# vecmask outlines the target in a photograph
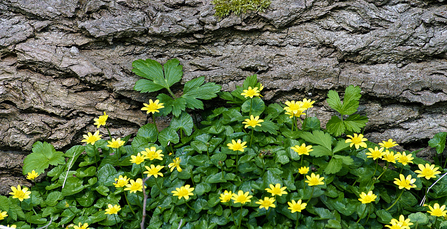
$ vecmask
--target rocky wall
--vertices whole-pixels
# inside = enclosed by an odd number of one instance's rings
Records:
[[[447,55],[447,5],[441,1],[417,0],[273,0],[266,12],[250,12],[239,16],[233,15],[221,19],[214,16],[215,11],[209,0],[1,0],[0,8],[0,183],[9,185],[0,187],[0,193],[5,193],[11,184],[24,181],[20,174],[21,159],[30,152],[34,141],[49,141],[58,149],[65,149],[80,142],[84,133],[96,131],[92,120],[106,111],[109,116],[112,135],[119,137],[135,132],[142,125],[148,122],[148,116],[140,110],[143,103],[157,94],[139,94],[131,89],[138,78],[131,71],[132,60],[150,58],[161,62],[178,57],[184,69],[183,83],[198,76],[206,76],[206,80],[221,84],[224,90],[234,89],[245,77],[256,73],[265,87],[264,98],[272,102],[310,98],[317,101],[317,107],[310,113],[324,120],[330,119],[331,113],[325,101],[328,90],[342,90],[350,84],[361,86],[363,95],[361,109],[371,119],[365,131],[369,139],[376,142],[392,138],[407,149],[427,146],[427,140],[440,131],[447,131]]]

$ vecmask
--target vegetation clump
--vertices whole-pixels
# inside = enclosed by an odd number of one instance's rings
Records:
[[[232,12],[237,15],[238,15],[242,13],[246,13],[248,11],[257,11],[262,12],[270,6],[271,2],[270,0],[214,0],[210,3],[214,4],[214,8],[216,12],[215,15],[220,17],[224,17],[229,15]]]

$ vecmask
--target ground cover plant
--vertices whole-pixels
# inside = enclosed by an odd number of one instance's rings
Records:
[[[141,127],[130,142],[131,136],[113,138],[108,129],[106,112],[92,121],[99,131],[84,134],[83,144],[74,146],[65,152],[56,151],[51,144],[39,141],[34,144],[32,151],[24,160],[23,174],[33,181],[46,172],[46,176],[31,187],[13,186],[9,196],[0,196],[0,224],[13,228],[164,228],[168,229],[185,228],[354,228],[447,228],[446,216],[447,182],[442,178],[440,165],[447,160],[436,156],[434,164],[417,157],[415,152],[398,152],[392,149],[398,144],[391,139],[385,139],[378,144],[368,141],[361,133],[369,118],[357,112],[361,96],[359,87],[348,86],[341,97],[336,91],[328,91],[327,104],[336,112],[323,129],[318,118],[306,114],[316,102],[305,98],[301,101],[287,101],[283,104],[273,103],[267,105],[262,99],[263,86],[256,75],[250,76],[232,92],[224,92],[214,83],[205,83],[205,77],[200,77],[186,82],[181,93],[173,94],[171,87],[182,79],[182,67],[175,58],[162,65],[153,59],[133,61],[133,72],[143,78],[136,82],[134,89],[143,93],[158,93],[157,99],[144,104],[141,110],[151,116],[151,122]],[[193,111],[204,109],[203,101],[218,97],[228,102],[226,106],[203,112],[202,122],[194,121]],[[447,133],[438,133],[429,143],[441,155],[444,150]],[[172,116],[169,127],[161,130],[156,125],[159,116]]]

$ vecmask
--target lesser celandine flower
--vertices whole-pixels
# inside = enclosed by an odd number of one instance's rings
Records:
[[[302,102],[302,107],[306,109],[311,108],[312,108],[314,103],[315,103],[315,101],[309,100],[305,98],[304,98]]]
[[[156,178],[159,176],[163,177],[163,175],[160,171],[160,170],[165,167],[164,166],[160,166],[160,165],[155,166],[152,164],[151,163],[150,167],[146,166],[144,167],[148,170],[142,173],[144,174],[148,174],[147,176],[149,177],[154,176]]]
[[[164,159],[161,157],[165,156],[162,154],[162,150],[158,150],[156,149],[158,148],[154,147],[149,148],[151,149],[145,148],[145,151],[141,151],[142,154],[146,156],[146,158],[147,158],[152,161],[153,160],[155,159],[162,160]]]
[[[324,185],[323,179],[325,178],[323,177],[320,178],[320,175],[316,175],[313,173],[311,173],[311,176],[306,175],[307,180],[304,182],[308,183],[309,186]]]
[[[409,163],[413,163],[413,161],[411,161],[415,158],[412,157],[412,154],[406,155],[406,153],[405,152],[399,153],[400,152],[396,153],[396,157],[398,158],[398,162],[402,164],[403,165],[407,165]]]
[[[115,183],[113,183],[115,187],[122,187],[126,186],[129,182],[130,178],[126,178],[128,177],[126,176],[123,177],[122,175],[119,175],[119,178],[115,178]]]
[[[304,143],[302,143],[301,146],[296,145],[290,148],[294,151],[298,153],[298,155],[309,155],[309,152],[313,151],[312,146],[313,145],[306,146],[306,144]]]
[[[140,163],[144,162],[145,158],[145,156],[140,154],[139,152],[137,155],[138,156],[132,155],[131,156],[130,162],[139,165],[137,164],[142,164]]]
[[[106,122],[108,118],[108,114],[107,116],[106,112],[104,112],[104,115],[100,116],[99,117],[94,119],[95,123],[93,124],[97,126],[98,129],[101,125],[106,125]]]
[[[74,225],[74,229],[88,229],[89,227],[88,228],[88,223],[84,223],[81,227],[81,223],[79,223],[78,226]]]
[[[17,228],[17,226],[15,225],[10,225],[12,226],[8,225],[7,226],[7,227],[12,228]]]
[[[265,208],[267,211],[270,207],[274,208],[276,207],[274,203],[275,202],[275,198],[264,197],[264,200],[261,199],[254,203],[261,205],[259,206],[260,210],[261,208]]]
[[[163,103],[159,103],[159,100],[157,100],[154,102],[151,98],[149,101],[149,104],[143,103],[144,107],[140,110],[146,111],[148,115],[150,113],[152,113],[153,114],[160,111],[159,110],[159,109],[164,108]]]
[[[288,193],[284,190],[288,187],[280,187],[282,186],[278,183],[274,186],[273,184],[269,184],[269,188],[264,189],[268,192],[272,194],[272,196],[278,195],[279,196],[283,196],[281,195],[286,194]]]
[[[234,140],[232,140],[232,143],[229,143],[227,144],[228,148],[234,151],[239,151],[244,152],[244,148],[246,148],[246,142],[241,142],[240,138],[239,140],[238,138],[237,142]]]
[[[298,172],[303,175],[308,173],[309,171],[309,167],[304,166],[304,167],[299,168]]]
[[[367,158],[372,158],[374,160],[380,159],[382,157],[384,148],[380,148],[380,149],[377,147],[373,148],[375,149],[369,148],[367,149],[371,152],[366,153],[367,156],[368,154]]]
[[[389,225],[385,225],[385,227],[387,227],[391,229],[409,229],[409,227],[403,227],[402,225],[398,224],[393,224]]]
[[[227,202],[231,200],[233,195],[232,191],[229,191],[225,190],[224,193],[220,194],[220,195],[219,199],[224,203]]]
[[[433,207],[431,206],[429,206],[430,211],[426,211],[429,213],[433,216],[437,216],[439,217],[446,216],[447,210],[445,210],[446,206],[444,205],[441,206],[437,203],[435,203]]]
[[[288,202],[289,207],[287,208],[292,211],[291,212],[291,213],[300,212],[306,208],[307,204],[308,203],[302,203],[302,200],[301,199],[297,201],[293,200],[290,202]]]
[[[252,114],[250,117],[250,119],[245,119],[244,122],[241,123],[246,125],[245,126],[244,128],[248,128],[249,126],[253,128],[255,128],[257,126],[261,126],[260,122],[261,123],[265,121],[261,119],[259,119],[259,116],[254,117]]]
[[[32,170],[32,171],[28,173],[26,179],[33,180],[39,176],[38,173],[37,174],[35,170]]]
[[[360,194],[360,198],[358,200],[363,204],[372,203],[370,202],[376,201],[374,200],[378,197],[371,191],[370,190],[367,194],[363,192]]]
[[[293,114],[301,113],[307,109],[301,106],[304,104],[300,101],[297,102],[293,101],[286,101],[285,104],[287,105],[284,109],[285,111],[290,113]]]
[[[260,90],[258,90],[258,87],[253,87],[255,88],[250,87],[249,86],[247,90],[243,90],[243,93],[240,94],[246,98],[248,97],[252,98],[256,96],[260,96]]]
[[[367,146],[368,145],[364,142],[368,140],[361,134],[358,134],[354,133],[354,136],[348,135],[346,136],[350,138],[351,139],[347,139],[346,138],[345,143],[350,143],[350,147],[352,147],[354,145],[356,149],[360,149],[358,148],[361,147],[366,148]]]
[[[118,214],[118,213],[121,209],[122,208],[118,205],[116,205],[108,204],[108,208],[105,210],[105,214],[109,214],[110,215],[114,214]]]
[[[1,220],[5,219],[8,215],[6,211],[2,212],[4,211],[0,211],[0,220]]]
[[[178,199],[181,199],[182,197],[187,200],[190,198],[188,197],[195,195],[192,193],[194,190],[194,188],[190,188],[190,185],[187,185],[183,186],[179,187],[181,188],[176,188],[176,191],[171,191],[172,194],[173,192],[173,196],[178,196]]]
[[[232,201],[233,199],[234,201],[234,203],[239,203],[244,204],[251,201],[250,199],[254,196],[249,195],[249,192],[245,192],[245,193],[241,190],[239,190],[237,194],[235,193],[233,193]]]
[[[405,189],[410,190],[411,188],[415,188],[417,186],[413,183],[417,180],[413,178],[409,175],[405,178],[403,174],[401,174],[399,175],[400,179],[396,178],[395,179],[394,183],[399,186],[399,189],[407,188]]]
[[[123,190],[127,190],[131,192],[129,193],[136,193],[138,191],[142,192],[143,190],[143,180],[140,178],[139,177],[136,181],[134,180],[130,180],[130,184],[127,184],[125,189]]]
[[[30,197],[31,192],[30,191],[29,192],[27,187],[23,187],[23,190],[19,184],[17,187],[17,188],[13,186],[11,188],[12,192],[8,193],[11,194],[13,198],[20,199],[18,200],[23,201],[25,199],[31,198]]]
[[[421,164],[418,165],[418,166],[420,170],[416,170],[415,173],[418,173],[417,177],[424,177],[428,180],[431,178],[435,178],[437,174],[439,174],[442,172],[438,171],[438,168],[435,168],[435,164],[431,165],[427,163],[425,166]]]
[[[382,141],[382,143],[379,143],[380,146],[387,149],[391,148],[395,146],[398,146],[398,144],[394,141],[392,139],[388,139],[388,141]]]
[[[289,115],[290,118],[296,117],[300,117],[302,115],[306,115],[306,113],[302,112],[305,110],[301,110],[295,113],[291,112],[292,111],[288,111],[284,114]]]
[[[409,229],[409,226],[413,225],[413,223],[411,223],[409,218],[407,219],[402,215],[401,216],[400,214],[399,221],[395,219],[392,219],[390,223],[390,224],[395,225],[401,225],[402,227],[402,229]]]
[[[174,161],[167,166],[169,167],[171,172],[176,168],[178,172],[182,172],[182,168],[180,166],[181,160],[180,158],[176,158],[172,160]]]
[[[123,141],[119,138],[115,140],[115,139],[112,138],[112,140],[107,142],[108,144],[107,146],[111,148],[119,148],[124,145],[125,141]]]
[[[383,155],[382,158],[382,160],[384,160],[388,162],[395,163],[396,163],[396,157],[393,152],[391,152],[388,150],[386,150]]]
[[[102,136],[102,135],[99,134],[99,131],[96,131],[93,135],[89,132],[88,131],[87,135],[83,135],[83,139],[84,138],[81,142],[86,142],[88,144],[94,145],[96,141],[100,140]]]

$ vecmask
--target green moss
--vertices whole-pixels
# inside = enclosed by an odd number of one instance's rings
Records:
[[[213,0],[212,2],[215,6],[216,13],[215,14],[216,16],[223,17],[227,16],[232,12],[237,15],[242,14],[240,13],[245,13],[249,10],[258,11],[262,12],[267,8],[268,8],[272,1],[268,0]]]

